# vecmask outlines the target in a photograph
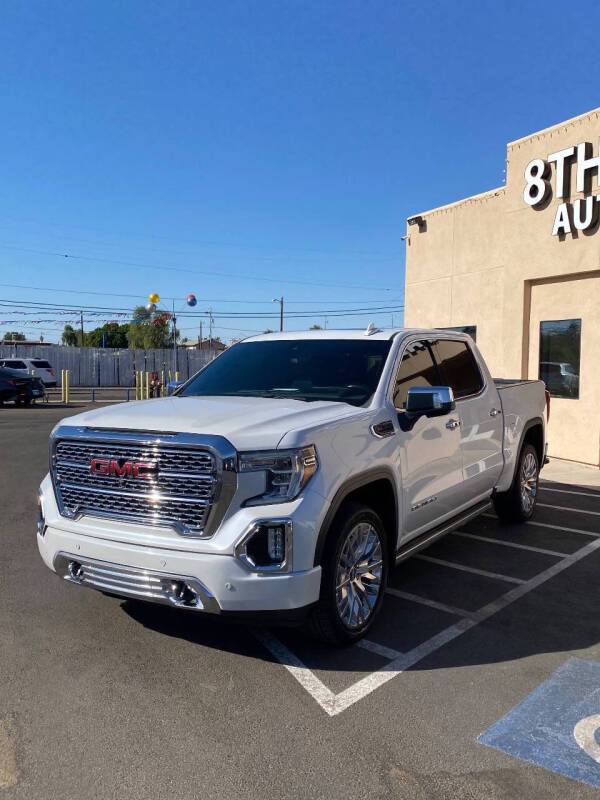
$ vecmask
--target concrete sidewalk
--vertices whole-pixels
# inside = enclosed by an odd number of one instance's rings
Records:
[[[545,466],[541,473],[542,480],[575,485],[588,488],[596,489],[600,489],[600,468],[575,462],[550,457],[550,463]]]

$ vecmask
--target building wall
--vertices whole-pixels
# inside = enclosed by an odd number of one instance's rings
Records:
[[[600,370],[596,365],[600,332],[600,229],[557,236],[551,234],[559,200],[556,196],[554,165],[550,177],[552,192],[548,202],[535,209],[524,203],[525,169],[530,161],[585,141],[592,143],[594,156],[599,153],[600,109],[507,144],[506,186],[422,214],[426,224],[421,232],[413,224],[406,229],[410,236],[406,252],[406,326],[427,327],[477,325],[477,342],[494,375],[501,377],[538,378],[539,326],[542,320],[582,318],[580,396],[578,400],[553,398],[549,433],[551,455],[599,465],[600,459],[600,406],[595,402],[600,392]],[[567,170],[571,189],[569,203],[584,195],[575,191],[575,159]],[[596,177],[591,184],[591,195],[600,194]]]

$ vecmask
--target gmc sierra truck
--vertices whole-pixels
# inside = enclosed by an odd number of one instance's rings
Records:
[[[67,581],[118,596],[156,602],[201,613],[266,618],[278,624],[303,621],[318,637],[335,644],[351,643],[366,634],[380,609],[389,572],[396,564],[491,507],[505,520],[528,520],[535,510],[539,471],[545,460],[545,387],[541,381],[494,381],[470,336],[436,330],[380,330],[371,325],[364,331],[323,331],[261,335],[232,346],[168,397],[101,408],[64,419],[51,432],[49,473],[40,487],[37,542],[46,565]]]

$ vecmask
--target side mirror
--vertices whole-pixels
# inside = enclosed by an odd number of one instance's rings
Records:
[[[404,413],[398,413],[400,423],[402,430],[410,430],[418,418],[422,416],[432,417],[437,416],[443,416],[455,409],[455,402],[452,388],[445,386],[432,387],[414,387],[408,390]]]

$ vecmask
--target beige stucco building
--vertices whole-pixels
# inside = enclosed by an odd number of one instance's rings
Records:
[[[495,377],[545,378],[552,395],[549,435],[549,455],[600,466],[600,233],[599,226],[600,108],[507,144],[506,185],[411,217],[407,224],[405,325],[423,327],[468,327],[474,336]]]

